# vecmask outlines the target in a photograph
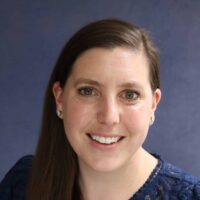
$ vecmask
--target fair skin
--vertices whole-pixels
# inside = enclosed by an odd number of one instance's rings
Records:
[[[142,147],[148,132],[151,117],[153,116],[161,97],[161,93],[159,89],[152,91],[149,80],[149,68],[147,59],[142,50],[136,51],[126,48],[119,47],[111,49],[95,48],[86,51],[75,61],[72,72],[63,90],[57,81],[54,85],[53,88],[57,109],[61,110],[63,122],[67,137],[72,147],[77,155],[80,168],[80,186],[85,199],[90,200],[96,199],[97,200],[104,199],[127,200],[143,185],[157,164],[157,160],[147,152]]]

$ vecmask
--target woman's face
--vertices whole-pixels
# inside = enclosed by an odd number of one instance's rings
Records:
[[[143,52],[135,51],[123,47],[110,49],[96,48],[88,50],[79,57],[74,64],[72,72],[63,90],[60,88],[59,83],[54,83],[53,90],[58,110],[62,110],[64,127],[69,142],[76,153],[81,167],[86,167],[98,171],[112,171],[124,166],[133,160],[135,155],[141,150],[149,128],[151,116],[153,116],[161,95],[159,88],[154,92],[152,92],[149,80],[149,69],[147,60]]]

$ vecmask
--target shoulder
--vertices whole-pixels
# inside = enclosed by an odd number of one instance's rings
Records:
[[[27,182],[30,172],[32,166],[33,156],[31,155],[27,155],[18,160],[14,166],[10,169],[0,184],[0,198],[1,200],[20,199],[24,199],[25,190]]]
[[[200,200],[200,181],[195,177],[189,173],[161,159],[162,165],[162,169],[161,169],[157,180],[161,191],[166,191],[170,194],[176,196],[177,196],[181,199],[196,199]]]

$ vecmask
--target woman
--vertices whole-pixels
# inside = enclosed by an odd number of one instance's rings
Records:
[[[109,19],[95,22],[84,27],[71,38],[64,48],[56,64],[49,82],[45,98],[43,120],[40,138],[35,157],[29,156],[22,158],[7,175],[1,184],[0,195],[1,199],[24,199],[26,194],[28,200],[59,199],[76,200],[81,199],[90,200],[111,199],[115,200],[162,199],[200,199],[200,182],[194,177],[171,165],[156,155],[151,155],[142,147],[148,132],[149,127],[153,124],[156,109],[161,97],[158,55],[156,48],[144,30],[122,21]]]

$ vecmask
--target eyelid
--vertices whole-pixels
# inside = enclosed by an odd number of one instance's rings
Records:
[[[126,100],[130,102],[135,101],[139,98],[140,94],[139,92],[131,89],[125,89],[127,90],[123,90],[120,95],[120,97],[121,97]],[[125,96],[128,92],[132,93],[137,96],[131,99],[126,98],[126,96]]]
[[[98,92],[94,87],[90,86],[80,86],[77,90],[80,96],[81,95],[85,97],[96,96],[98,96]],[[89,90],[91,91],[91,94],[83,94],[82,91],[86,90],[84,91]]]

